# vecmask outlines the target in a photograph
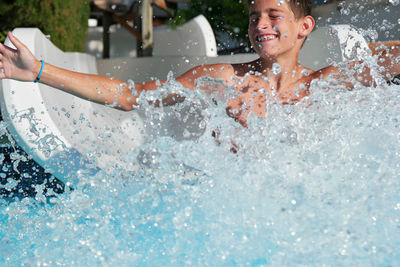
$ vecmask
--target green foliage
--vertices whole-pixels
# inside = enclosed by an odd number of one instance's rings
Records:
[[[53,43],[61,49],[65,51],[84,51],[88,27],[88,20],[90,13],[90,9],[89,0],[0,0],[0,16],[1,20],[0,27],[0,42],[4,42],[7,32],[17,27],[38,27],[45,35],[50,35]]]
[[[247,0],[191,0],[187,9],[182,9],[178,10],[174,18],[168,23],[174,26],[182,24],[202,13],[207,18],[216,34],[217,41],[221,41],[222,33],[228,33],[231,38],[242,43],[244,47],[249,47],[247,34],[248,22],[248,9]]]

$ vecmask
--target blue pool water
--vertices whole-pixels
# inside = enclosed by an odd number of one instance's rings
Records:
[[[199,115],[185,103],[203,101],[199,128],[205,132],[201,137],[190,140],[190,128],[183,133],[184,140],[157,134],[164,115],[163,110],[147,107],[148,125],[154,131],[146,144],[132,151],[128,158],[141,166],[138,170],[129,172],[116,169],[108,173],[101,171],[93,176],[80,176],[80,182],[73,188],[65,187],[64,194],[57,194],[41,185],[35,187],[36,197],[0,201],[0,266],[7,266],[179,266],[183,265],[206,266],[291,266],[295,265],[362,266],[395,266],[400,264],[400,106],[400,86],[383,83],[376,88],[358,86],[351,91],[343,89],[332,81],[313,83],[310,96],[298,104],[283,106],[270,98],[265,119],[250,115],[248,129],[242,127],[226,115],[224,97],[216,96],[217,101],[210,101],[211,97],[196,93],[188,93],[188,101],[177,106],[175,110],[186,109],[186,114]],[[236,155],[230,152],[232,139],[241,147]],[[214,129],[219,129],[219,146],[211,135]],[[14,181],[10,180],[5,186],[12,187]]]

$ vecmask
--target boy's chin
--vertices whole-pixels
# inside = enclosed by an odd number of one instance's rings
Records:
[[[266,50],[259,50],[261,51],[257,51],[257,53],[261,58],[270,59],[275,58],[280,54],[276,51]]]

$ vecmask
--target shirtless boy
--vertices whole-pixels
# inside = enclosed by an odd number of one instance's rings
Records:
[[[249,37],[252,45],[260,58],[250,63],[238,64],[215,64],[196,67],[175,79],[185,87],[192,90],[196,89],[196,79],[203,76],[209,76],[223,81],[227,86],[232,85],[237,89],[238,97],[228,101],[227,113],[245,126],[247,117],[250,111],[260,116],[265,116],[266,104],[266,94],[273,93],[283,104],[298,101],[308,94],[308,89],[312,80],[326,78],[330,75],[335,75],[339,79],[347,79],[337,68],[332,66],[316,71],[306,68],[298,63],[299,51],[306,38],[312,31],[315,23],[311,13],[311,4],[309,0],[254,0],[249,2]],[[115,107],[120,109],[129,111],[136,107],[138,97],[143,90],[157,90],[157,81],[134,84],[138,95],[133,95],[131,90],[124,85],[124,81],[103,76],[79,73],[67,70],[45,63],[40,78],[40,82],[89,100],[104,104],[116,103]],[[37,78],[43,64],[15,37],[10,32],[8,36],[17,49],[13,49],[0,44],[0,70],[0,79],[12,79],[31,82]],[[395,43],[385,49],[375,50],[381,57],[379,64],[384,67],[382,74],[389,79],[400,72],[400,64],[393,64],[391,60],[398,57],[400,53],[400,46]],[[368,85],[372,84],[372,78],[367,68],[363,73],[358,73],[356,78],[363,84]],[[162,101],[166,104],[173,104],[180,100],[178,96],[170,95]],[[273,64],[279,64],[281,71],[273,73]],[[349,69],[358,62],[348,62]],[[304,71],[308,71],[309,75],[304,75]],[[294,90],[301,87],[305,90]]]

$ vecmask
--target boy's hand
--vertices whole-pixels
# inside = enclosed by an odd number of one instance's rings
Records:
[[[16,49],[6,46],[0,43],[0,79],[13,79],[23,81],[34,81],[39,73],[41,65],[41,62],[37,60],[28,48],[18,39],[9,31],[8,37],[13,45],[17,48]]]
[[[400,43],[399,39],[394,41],[387,41],[369,44],[369,47],[372,51],[373,55],[377,55],[379,58],[378,63],[381,67],[380,73],[389,81],[393,79],[396,76],[400,74]]]

